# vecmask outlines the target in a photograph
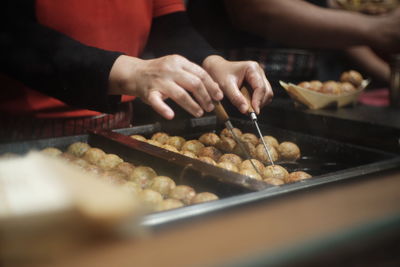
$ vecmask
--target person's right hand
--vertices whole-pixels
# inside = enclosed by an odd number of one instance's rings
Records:
[[[400,6],[390,13],[378,16],[371,16],[371,21],[373,21],[373,26],[369,29],[371,29],[369,34],[372,41],[372,48],[382,51],[382,52],[391,54],[400,52]]]
[[[178,55],[171,55],[149,60],[144,60],[137,58],[123,55],[117,58],[111,70],[109,78],[109,93],[131,95],[139,97],[161,115],[167,119],[171,119],[175,116],[173,110],[163,100],[170,98],[194,116],[199,117],[203,115],[204,110],[208,112],[214,109],[212,99],[219,101],[223,98],[223,94],[217,83],[215,83],[208,73],[199,66]],[[195,101],[192,97],[188,92],[191,92],[195,99]]]

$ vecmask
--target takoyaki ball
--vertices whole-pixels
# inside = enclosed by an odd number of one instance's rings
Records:
[[[175,181],[166,176],[157,176],[150,180],[150,181],[148,185],[148,188],[158,192],[164,197],[168,196],[172,189],[176,187]]]
[[[104,171],[101,175],[102,179],[112,184],[121,185],[127,182],[127,175],[121,172],[114,170],[107,170],[109,171]]]
[[[227,152],[232,152],[234,149],[236,145],[236,143],[232,138],[228,137],[226,137],[222,136],[220,141],[216,144],[216,147],[221,150]]]
[[[339,85],[341,89],[342,93],[347,93],[354,92],[356,89],[353,84],[352,84],[348,82],[343,82],[339,84]]]
[[[128,181],[121,185],[121,188],[125,191],[133,195],[137,196],[142,190],[141,186],[134,182],[130,181]]]
[[[197,157],[193,152],[187,151],[182,151],[181,154],[188,157],[196,159]]]
[[[139,200],[140,199],[141,200],[144,206],[148,209],[152,211],[156,210],[158,206],[163,200],[163,198],[161,194],[160,193],[150,189],[145,189],[138,193]]]
[[[252,143],[246,142],[242,142],[244,149],[246,149],[248,153],[251,157],[256,157],[256,148]],[[248,157],[247,156],[243,151],[241,146],[238,144],[237,144],[232,152],[244,158]]]
[[[106,154],[103,158],[99,160],[98,165],[100,167],[105,170],[110,170],[114,168],[124,161],[118,156],[114,154]]]
[[[278,148],[279,144],[278,140],[275,137],[271,136],[263,136],[263,139],[266,144],[267,145],[277,148]],[[262,143],[261,139],[260,141],[260,145]]]
[[[142,188],[146,188],[148,185],[151,179],[157,176],[157,174],[152,168],[145,166],[137,166],[128,177],[128,180],[138,183]]]
[[[301,155],[300,149],[299,148],[295,143],[291,142],[283,142],[279,145],[278,150],[279,154],[281,159],[285,160],[289,160],[291,161],[299,159]]]
[[[311,83],[307,81],[302,81],[304,82],[300,82],[297,86],[302,87],[302,88],[311,90]]]
[[[228,153],[223,155],[219,158],[218,162],[229,162],[237,166],[242,163],[242,159],[237,155],[232,153]]]
[[[202,148],[204,148],[204,146],[200,141],[196,140],[190,140],[186,142],[185,142],[181,150],[184,151],[189,151],[193,153],[197,156]]]
[[[263,180],[265,182],[272,185],[283,185],[285,182],[283,180],[276,178],[267,178]]]
[[[258,174],[256,170],[252,169],[241,169],[239,173],[246,176],[251,178],[254,179],[258,180],[262,180],[262,178],[260,174]]]
[[[211,201],[212,201],[220,199],[214,194],[209,192],[201,192],[203,193],[199,193],[194,196],[191,202],[191,204],[197,204],[206,202]]]
[[[162,132],[158,132],[154,134],[153,134],[151,138],[153,140],[157,141],[162,144],[166,144],[168,140],[171,137],[166,133]]]
[[[221,162],[217,163],[217,166],[224,169],[229,170],[227,171],[237,172],[239,171],[238,167],[231,162],[230,162],[224,161],[226,162]]]
[[[317,80],[312,80],[311,82],[310,80],[310,85],[309,89],[317,92],[320,92],[322,87],[322,82]]]
[[[81,142],[76,142],[68,146],[67,151],[69,153],[77,157],[82,157],[91,147],[87,143]]]
[[[214,161],[218,161],[222,154],[218,149],[212,146],[208,146],[201,149],[198,154],[198,157],[209,157],[213,159]]]
[[[170,199],[165,199],[159,203],[159,204],[157,207],[157,211],[162,211],[174,209],[179,208],[184,206],[184,204],[180,201],[176,199],[168,198]]]
[[[213,133],[206,133],[202,135],[201,135],[199,139],[200,142],[207,146],[215,146],[219,141],[220,143],[220,138],[217,134]]]
[[[165,144],[161,146],[163,148],[170,151],[177,153],[179,153],[178,149],[175,147],[171,145]]]
[[[185,205],[189,205],[190,204],[192,199],[196,194],[195,190],[192,187],[184,185],[178,185],[170,191],[169,197],[175,199],[182,201]]]
[[[54,147],[49,147],[45,148],[40,151],[41,153],[49,156],[54,157],[60,156],[63,152],[59,149]]]
[[[87,166],[83,167],[85,171],[89,172],[90,173],[98,176],[102,174],[104,172],[101,168],[96,165],[92,164],[89,163]]]
[[[67,152],[62,152],[64,153],[60,154],[60,158],[61,158],[66,161],[71,162],[75,161],[77,159],[81,159]],[[86,160],[82,159],[80,160],[82,160],[86,162],[87,162]]]
[[[255,146],[259,144],[259,140],[257,136],[251,133],[246,133],[242,134],[240,138],[241,138],[242,141],[251,143],[252,144]]]
[[[70,161],[72,164],[81,168],[85,168],[85,167],[89,166],[90,163],[89,163],[85,160],[81,158],[77,158],[75,157],[76,158]]]
[[[147,143],[153,145],[153,146],[162,147],[162,144],[159,142],[155,140],[150,139],[146,141]]]
[[[362,75],[358,72],[354,70],[349,70],[351,71],[344,72],[341,74],[340,81],[343,82],[348,82],[352,84],[356,87],[359,87],[362,83],[363,79]]]
[[[321,90],[321,92],[325,94],[338,95],[341,93],[341,89],[340,84],[334,81],[327,81],[323,83]]]
[[[166,144],[174,147],[178,150],[181,150],[182,147],[186,141],[183,137],[177,136],[172,136],[171,138],[170,136]]]
[[[268,155],[263,144],[259,144],[256,148],[256,158],[262,162],[265,163],[270,163],[270,160]],[[279,159],[279,155],[277,149],[274,148],[276,147],[268,147],[268,151],[270,152],[271,157],[274,162],[278,160]]]
[[[144,136],[140,135],[131,135],[130,137],[137,140],[145,142],[147,140]]]
[[[90,148],[84,153],[83,158],[83,159],[87,160],[89,163],[93,164],[98,165],[99,162],[105,157],[106,153],[102,150],[98,148]]]
[[[213,159],[209,157],[204,156],[202,157],[197,158],[199,159],[199,160],[212,165],[216,166],[217,164]]]
[[[305,172],[301,171],[297,171],[289,174],[287,178],[285,180],[286,183],[289,183],[298,181],[311,178],[312,176],[309,174]]]
[[[262,174],[264,179],[270,178],[274,178],[281,179],[283,180],[287,178],[289,174],[287,170],[283,167],[279,165],[268,165],[270,166],[266,166]]]
[[[233,138],[232,134],[230,130],[226,128],[224,128],[221,132],[220,134],[221,136],[226,137]],[[238,138],[242,135],[242,134],[241,130],[237,128],[233,128],[233,131]]]
[[[135,168],[136,167],[132,164],[127,162],[122,162],[118,164],[115,168],[115,170],[117,170],[121,172],[126,174],[128,176],[132,173]]]
[[[260,160],[255,159],[251,159],[251,163],[250,160],[246,160],[239,164],[239,168],[240,170],[249,169],[254,170],[253,163],[254,165],[260,173],[264,173],[263,172],[265,168],[264,164],[259,161]]]

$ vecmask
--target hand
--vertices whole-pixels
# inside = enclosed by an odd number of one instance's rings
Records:
[[[400,7],[387,14],[379,16],[371,16],[372,24],[370,34],[371,41],[372,45],[371,46],[375,49],[381,50],[381,52],[391,54],[400,52]]]
[[[148,60],[125,56],[118,57],[111,70],[109,78],[109,94],[122,94],[131,95],[139,97],[161,115],[167,119],[172,119],[174,116],[174,111],[163,101],[169,97],[194,116],[199,117],[203,115],[204,111],[211,111],[214,107],[212,103],[212,99],[219,100],[223,99],[223,94],[218,85],[212,79],[207,72],[197,65],[178,55],[170,55],[164,57]],[[188,92],[192,93],[196,101],[192,97]]]
[[[243,84],[244,80],[252,87],[253,91],[251,104],[256,113],[259,114],[261,108],[272,100],[273,94],[270,84],[266,78],[263,70],[256,61],[237,61],[239,62],[228,61],[219,56],[214,55],[206,58],[203,62],[203,67],[219,85],[230,100],[242,113],[246,113],[249,108],[246,100],[238,88]]]

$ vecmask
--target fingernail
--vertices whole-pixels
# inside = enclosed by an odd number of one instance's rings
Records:
[[[223,96],[222,92],[217,92],[215,95],[215,99],[217,100],[221,100],[223,97]]]
[[[247,104],[242,104],[241,106],[240,104],[240,109],[242,113],[245,113],[248,109]]]
[[[203,111],[201,110],[197,112],[196,111],[196,116],[199,117],[201,117],[203,115]]]
[[[213,104],[209,104],[207,107],[207,111],[210,112],[214,109],[214,105]]]

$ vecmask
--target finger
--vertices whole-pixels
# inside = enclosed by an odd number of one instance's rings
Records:
[[[174,113],[173,111],[163,100],[162,94],[158,91],[154,90],[152,92],[151,90],[146,101],[153,109],[165,118],[170,120],[174,117]]]
[[[259,67],[258,63],[253,62],[247,67],[245,75],[245,79],[250,85],[253,89],[252,106],[258,115],[260,110],[260,105],[262,101],[266,91],[266,85],[263,78],[264,75],[261,75],[260,70],[259,72],[260,67]]]
[[[201,117],[204,113],[203,109],[197,104],[189,94],[189,93],[177,84],[173,82],[168,82],[170,83],[165,83],[163,92],[165,96],[169,97],[170,98],[189,113],[196,117]]]
[[[177,73],[175,78],[175,82],[180,86],[185,89],[191,92],[194,96],[198,103],[200,103],[201,107],[205,110],[209,112],[213,110],[214,106],[213,106],[211,98],[202,81],[200,78],[189,72],[185,71],[180,71],[182,72]]]
[[[252,96],[252,103],[251,103],[253,108],[257,114],[259,114],[262,103],[264,101],[266,93],[266,89],[265,91],[264,89],[260,87],[256,89],[255,89]]]
[[[233,105],[237,107],[241,113],[245,114],[248,111],[249,107],[245,98],[241,92],[240,92],[236,82],[235,83],[235,79],[231,78],[232,79],[228,79],[227,83],[225,85],[224,91],[229,100],[231,101]]]
[[[223,96],[223,92],[222,91],[218,85],[204,69],[197,65],[190,62],[188,62],[192,64],[187,64],[183,66],[183,69],[197,76],[203,83],[205,87],[205,88],[209,94],[214,100],[218,101],[222,100]]]
[[[265,85],[266,85],[266,93],[263,100],[260,105],[260,109],[261,108],[267,104],[268,104],[272,101],[274,94],[272,88],[272,87],[269,82],[267,78],[263,69],[260,69],[260,70],[262,73]]]

